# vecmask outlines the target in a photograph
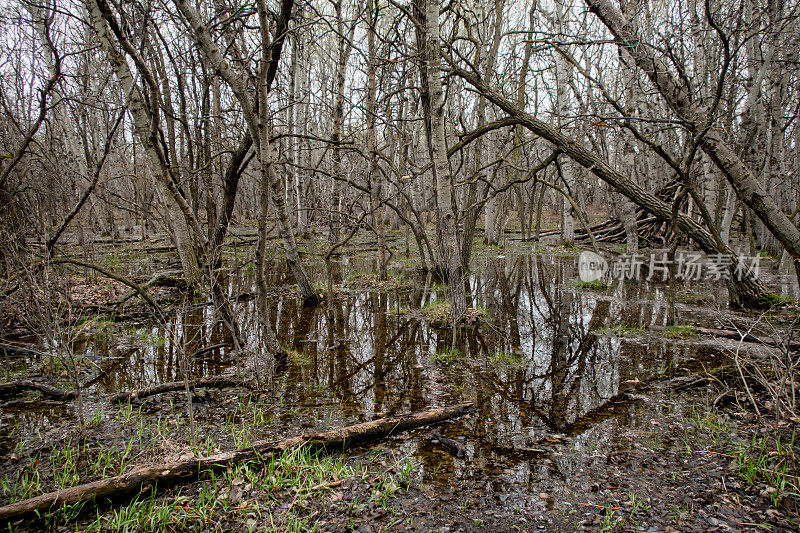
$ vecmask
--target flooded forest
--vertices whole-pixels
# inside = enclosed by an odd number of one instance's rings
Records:
[[[789,0],[0,0],[0,529],[9,531],[134,532],[393,532],[671,532],[800,531],[800,1]]]

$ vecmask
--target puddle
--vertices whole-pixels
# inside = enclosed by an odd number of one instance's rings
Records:
[[[578,290],[576,258],[529,255],[494,257],[480,256],[468,281],[472,307],[484,310],[487,318],[476,327],[457,331],[433,327],[420,318],[420,308],[446,296],[444,287],[433,278],[406,271],[403,278],[414,282],[378,292],[354,288],[336,294],[332,302],[315,307],[303,307],[293,292],[276,290],[270,309],[279,340],[291,353],[277,368],[274,399],[269,407],[282,434],[297,434],[312,427],[332,427],[380,416],[469,401],[478,405],[475,414],[446,426],[446,435],[463,443],[468,457],[456,458],[431,443],[422,432],[391,444],[400,452],[413,456],[422,481],[444,492],[467,488],[501,503],[519,495],[560,490],[575,493],[592,488],[570,484],[573,476],[588,469],[605,467],[594,463],[597,448],[624,450],[632,444],[623,437],[628,429],[649,428],[654,417],[688,408],[685,401],[650,383],[718,364],[726,357],[722,347],[666,337],[663,332],[670,308],[668,286],[661,284],[616,284],[600,292]],[[148,323],[97,324],[97,333],[75,345],[85,360],[87,416],[107,417],[110,408],[98,399],[110,393],[180,379],[179,354],[198,353],[189,361],[192,378],[219,374],[238,363],[226,331],[209,306],[196,306],[172,316],[165,328]],[[7,455],[25,435],[51,442],[76,422],[71,408],[61,405],[3,408],[0,423],[0,449]],[[678,323],[713,325],[726,301],[719,285],[699,284],[675,292],[694,295],[700,302],[675,301]],[[252,299],[235,303],[235,313],[250,352],[261,347]],[[199,409],[202,424],[208,432],[226,416],[223,391],[213,391],[208,405]],[[376,272],[373,260],[343,259],[336,266],[340,282]],[[46,364],[44,356],[30,352],[7,357],[7,375]],[[157,402],[144,415],[185,410],[185,403],[179,394]],[[230,281],[229,294],[235,295],[255,290],[241,271]],[[272,287],[288,285],[289,273],[277,268],[270,273]],[[674,445],[655,431],[652,438]]]

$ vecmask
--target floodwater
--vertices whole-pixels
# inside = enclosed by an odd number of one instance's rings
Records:
[[[276,364],[271,412],[281,433],[288,435],[372,419],[386,413],[399,413],[470,401],[478,406],[474,415],[448,424],[443,433],[463,443],[468,456],[458,459],[430,442],[422,431],[397,442],[398,451],[412,456],[424,481],[445,492],[461,485],[480,489],[481,495],[502,502],[525,491],[556,490],[589,465],[597,446],[627,446],[620,437],[629,429],[647,425],[656,411],[690,408],[673,401],[658,382],[712,366],[727,357],[724,346],[665,336],[664,329],[672,306],[679,322],[711,327],[721,320],[734,320],[737,316],[725,310],[723,285],[697,284],[670,291],[666,284],[616,283],[599,292],[577,288],[577,258],[533,255],[479,256],[468,282],[472,308],[484,310],[486,318],[473,327],[453,331],[428,325],[419,310],[446,296],[443,284],[410,270],[401,273],[406,283],[378,291],[348,285],[330,301],[315,307],[302,307],[295,291],[279,289],[291,283],[288,274],[279,268],[270,273],[275,291],[271,317],[282,345],[291,350],[289,358]],[[211,305],[195,305],[171,316],[166,326],[144,322],[111,324],[75,346],[87,362],[86,399],[88,415],[109,408],[100,398],[110,393],[180,379],[180,353],[197,354],[188,361],[192,378],[223,373],[241,361]],[[0,422],[0,448],[4,455],[12,450],[22,435],[53,439],[76,421],[72,406],[39,404],[4,408]],[[257,352],[261,347],[253,299],[240,298],[233,310],[246,339],[246,352]],[[376,272],[372,259],[340,259],[335,273],[340,283]],[[37,354],[7,356],[5,377],[43,362]],[[215,426],[210,418],[224,416],[209,406],[227,393],[215,390],[196,414],[206,431]],[[253,290],[245,270],[230,275],[229,293],[233,296]],[[541,448],[555,441],[581,453],[542,459]],[[154,411],[186,411],[182,395],[176,394]]]

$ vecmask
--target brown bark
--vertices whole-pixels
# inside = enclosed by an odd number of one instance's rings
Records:
[[[218,454],[213,456],[133,468],[129,473],[60,490],[0,507],[0,521],[5,522],[79,502],[94,499],[98,502],[105,499],[133,495],[154,486],[195,480],[203,473],[222,470],[232,465],[252,460],[264,461],[289,450],[302,446],[315,450],[337,451],[357,444],[388,437],[407,430],[437,423],[466,414],[474,408],[472,402],[449,407],[439,408],[403,415],[392,416],[316,434],[295,437],[277,441],[261,441],[247,448]]]
[[[673,220],[672,206],[660,200],[653,194],[646,191],[611,167],[598,155],[588,150],[576,141],[568,137],[555,128],[537,119],[521,109],[475,75],[455,67],[450,71],[467,81],[492,102],[510,115],[519,118],[523,126],[533,133],[549,141],[575,161],[586,168],[642,208],[668,223]],[[733,249],[718,242],[711,233],[690,217],[678,212],[674,220],[678,229],[693,239],[705,253],[735,256]],[[759,280],[751,276],[745,276],[729,285],[732,304],[750,307],[763,307],[766,303],[767,290]],[[735,265],[731,265],[731,273],[733,277]]]
[[[636,27],[628,21],[620,11],[607,0],[585,0],[588,6],[610,30],[619,45],[627,50],[638,66],[648,77],[665,99],[676,115],[688,125],[693,134],[700,136],[700,147],[724,174],[738,196],[759,218],[792,257],[796,265],[800,265],[800,230],[780,208],[772,196],[768,193],[746,165],[725,141],[724,132],[712,125],[709,115],[710,109],[697,103],[687,87],[674,78],[667,64],[653,53],[653,49],[643,42]]]
[[[435,187],[437,234],[440,270],[447,276],[451,294],[451,315],[454,324],[460,320],[466,312],[466,293],[462,279],[462,263],[461,244],[454,204],[452,177],[447,154],[444,118],[444,97],[440,74],[441,68],[439,29],[440,0],[417,0],[415,6],[422,22],[417,28],[418,38],[424,59],[422,67],[423,95],[423,109],[426,116],[428,147],[432,163]]]
[[[226,167],[223,178],[223,196],[221,205],[215,220],[212,237],[210,241],[209,246],[213,259],[211,263],[215,268],[221,258],[221,251],[233,215],[238,189],[239,181],[247,166],[250,159],[248,155],[253,144],[250,134],[245,134],[238,145]]]
[[[38,391],[44,396],[59,400],[70,400],[76,397],[75,391],[66,391],[44,384],[27,380],[20,380],[12,382],[0,384],[0,398],[6,398],[6,397],[19,394],[24,391]]]
[[[159,394],[184,390],[186,384],[182,379],[181,381],[169,382],[156,385],[142,389],[126,392],[115,393],[107,397],[107,400],[112,403],[121,402],[129,402],[139,400]],[[212,376],[188,382],[190,389],[203,388],[222,388],[242,386],[247,386],[246,382],[240,378],[223,376]]]

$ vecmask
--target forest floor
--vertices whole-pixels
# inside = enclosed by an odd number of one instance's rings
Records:
[[[44,520],[17,522],[12,529],[21,531],[53,528],[60,531],[156,531],[189,530],[226,531],[399,531],[725,531],[796,531],[796,500],[786,492],[796,483],[796,448],[789,428],[769,429],[758,422],[754,414],[732,405],[720,410],[704,411],[703,404],[719,394],[718,386],[672,394],[666,404],[691,402],[695,407],[687,417],[666,414],[636,428],[618,428],[614,444],[594,450],[576,450],[569,438],[555,438],[533,451],[521,451],[542,466],[533,478],[530,491],[517,491],[500,500],[477,483],[426,481],[413,456],[403,452],[404,443],[419,438],[448,464],[447,451],[435,448],[425,429],[339,455],[319,456],[298,452],[268,462],[239,465],[212,479],[169,489],[94,511],[71,507]],[[48,432],[42,440],[52,443],[13,453],[12,464],[38,458],[17,472],[19,496],[123,471],[126,467],[247,445],[249,433],[280,436],[281,430],[258,421],[264,403],[240,391],[238,397],[230,392],[205,394],[197,417],[201,420],[224,417],[224,413],[212,413],[206,404],[219,404],[225,412],[246,412],[257,421],[234,437],[215,441],[210,435],[235,435],[231,428],[205,427],[203,445],[188,447],[185,421],[167,417],[153,425],[147,411],[170,407],[156,402],[145,410],[127,409],[88,429],[84,441],[77,441],[74,432]],[[551,465],[574,454],[582,454],[587,466],[571,479],[551,478]],[[770,476],[769,470],[789,466],[783,476]],[[461,435],[445,426],[443,433],[461,441]],[[604,423],[619,424],[614,417]]]
[[[385,370],[362,371],[373,359],[360,360],[355,340],[365,335],[378,343],[378,331],[347,330],[345,320],[334,320],[344,328],[327,334],[325,310],[304,311],[299,305],[277,316],[277,328],[290,356],[270,388],[257,392],[239,388],[194,392],[193,407],[197,428],[193,438],[184,394],[173,393],[118,407],[103,402],[104,395],[138,385],[170,380],[180,373],[175,354],[182,348],[169,338],[177,330],[153,325],[143,304],[128,303],[111,321],[108,313],[129,290],[115,281],[78,271],[66,280],[72,303],[84,311],[70,341],[79,353],[76,369],[86,388],[86,428],[80,432],[72,404],[25,395],[0,405],[0,478],[3,503],[127,471],[137,465],[202,455],[243,447],[256,440],[293,436],[378,417],[384,411],[399,412],[467,400],[480,402],[479,412],[441,426],[438,431],[465,447],[465,457],[456,457],[427,427],[335,455],[311,455],[302,449],[262,463],[250,462],[211,477],[95,508],[83,504],[8,525],[11,530],[100,531],[739,531],[796,531],[800,488],[795,419],[774,420],[775,396],[753,383],[744,391],[737,374],[716,375],[712,369],[728,364],[739,343],[692,334],[690,326],[708,326],[711,321],[741,324],[764,323],[764,315],[746,315],[718,309],[713,287],[684,286],[679,290],[681,327],[654,331],[635,317],[657,312],[661,301],[646,294],[577,286],[567,277],[559,282],[573,305],[624,306],[590,328],[582,343],[596,342],[593,366],[547,378],[546,391],[563,382],[585,391],[590,374],[595,391],[606,387],[601,376],[612,375],[614,394],[583,392],[567,397],[567,413],[556,414],[555,396],[542,399],[526,369],[529,357],[505,348],[486,351],[494,333],[511,323],[487,300],[478,324],[455,350],[440,345],[445,332],[425,320],[424,310],[440,300],[441,285],[426,280],[423,306],[411,294],[420,289],[406,237],[395,236],[396,253],[389,280],[379,282],[372,269],[357,262],[372,257],[363,242],[345,250],[334,297],[346,317],[370,310],[368,325],[383,317],[387,343],[396,342],[397,356],[381,363]],[[32,317],[5,306],[3,344],[20,350],[7,353],[3,381],[30,379],[68,388],[71,379],[69,361],[45,356],[42,344],[22,336]],[[476,286],[490,286],[498,280],[487,272],[498,263],[512,269],[505,256],[542,256],[540,269],[570,263],[576,251],[526,244],[503,248],[476,245]],[[145,281],[156,271],[175,267],[171,252],[131,247],[130,253],[106,256],[105,266]],[[193,307],[182,307],[179,287],[152,287],[161,304],[189,322]],[[216,373],[236,363],[226,351],[215,349],[194,368],[195,375]],[[796,322],[797,306],[789,302],[767,315],[775,331]],[[284,307],[297,298],[285,272],[276,270],[272,285]],[[244,243],[229,254],[231,269],[247,276],[250,248]],[[625,365],[603,367],[607,349]],[[213,324],[201,349],[220,341]],[[325,336],[326,349],[318,354],[309,343]],[[710,376],[686,387],[681,376]],[[396,312],[374,315],[375,302]],[[540,406],[547,423],[535,421]],[[423,342],[422,352],[405,360]],[[421,335],[402,340],[418,328]],[[320,252],[308,243],[307,254]],[[524,412],[532,404],[533,419]]]

